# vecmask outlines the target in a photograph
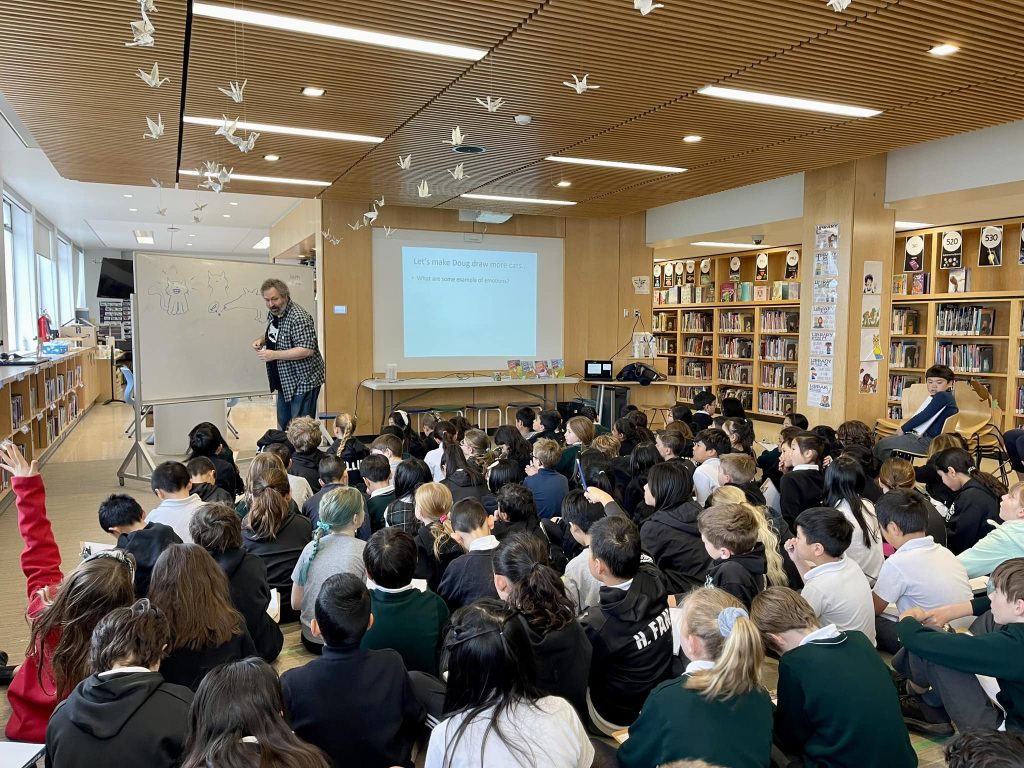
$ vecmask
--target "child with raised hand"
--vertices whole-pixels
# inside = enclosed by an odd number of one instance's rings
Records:
[[[46,764],[63,768],[90,768],[105,763],[171,768],[180,764],[186,735],[189,707],[194,695],[189,688],[165,682],[158,670],[170,637],[170,629],[166,616],[146,599],[140,599],[130,606],[115,609],[102,619],[93,632],[90,659],[92,672],[53,713],[46,730]]]
[[[781,514],[792,530],[796,517],[805,509],[820,506],[824,493],[824,477],[821,471],[821,464],[825,448],[824,444],[820,437],[812,432],[799,432],[782,445],[782,463],[784,467],[779,486]]]
[[[374,621],[362,640],[361,647],[365,649],[393,649],[401,655],[407,669],[437,676],[442,635],[449,618],[449,612],[442,598],[430,591],[421,591],[412,584],[417,562],[417,548],[412,536],[397,528],[386,528],[372,535],[362,552],[367,579],[372,582],[371,595]]]
[[[138,501],[126,494],[113,494],[100,504],[98,516],[100,527],[117,538],[117,548],[129,553],[135,558],[135,589],[137,598],[148,594],[151,571],[160,555],[169,545],[182,543],[180,537],[168,526],[158,523],[144,521],[145,513]]]
[[[445,600],[451,612],[482,597],[497,597],[493,579],[492,553],[499,543],[493,534],[494,518],[488,515],[481,504],[474,499],[463,499],[453,504],[449,517],[450,530],[449,535],[461,546],[465,553],[454,559],[447,567],[438,588],[438,593]]]
[[[565,587],[557,572],[549,564],[547,547],[539,538],[527,533],[516,533],[502,541],[493,554],[494,582],[499,598],[519,612],[519,620],[525,625],[536,663],[536,685],[545,695],[560,696],[571,702],[584,722],[587,717],[586,697],[592,650],[585,632],[576,619],[576,608],[566,595]]]
[[[778,585],[789,583],[778,552],[778,541],[764,514],[749,504],[730,503],[714,505],[703,511],[698,519],[698,527],[707,552],[713,561],[705,580],[705,586],[721,588],[749,606],[754,596],[765,589],[769,584]]]
[[[36,461],[28,462],[15,444],[7,443],[0,448],[0,468],[9,473],[16,504],[18,529],[24,544],[20,560],[26,583],[28,602],[26,616],[31,626],[25,660],[15,671],[8,690],[8,700],[12,711],[4,732],[9,740],[42,743],[45,739],[46,725],[54,709],[89,672],[89,652],[92,632],[101,619],[113,609],[131,604],[134,599],[134,558],[119,550],[104,551],[90,557],[65,576],[60,569],[61,557],[46,514],[44,485]]]
[[[893,667],[908,677],[912,685],[912,694],[902,701],[904,718],[911,728],[930,734],[951,732],[950,721],[961,731],[974,728],[994,729],[1003,726],[1009,731],[1024,732],[1024,583],[1024,558],[1016,558],[1005,562],[995,569],[989,582],[991,590],[988,600],[975,601],[979,610],[989,604],[998,631],[976,635],[932,631],[921,624],[929,617],[923,609],[911,608],[903,612],[897,630],[904,649],[893,658]],[[1003,712],[991,706],[976,675],[994,676],[999,688],[996,698]]]
[[[869,640],[859,632],[842,632],[833,625],[822,626],[810,605],[797,593],[785,587],[772,587],[755,597],[750,612],[767,648],[780,656],[774,731],[774,743],[789,756],[802,757],[804,766],[818,768],[829,766],[885,766],[889,768],[914,768],[919,764],[900,713],[898,696],[887,667]]]
[[[415,578],[426,579],[429,590],[436,592],[446,569],[449,564],[463,553],[461,546],[452,538],[449,517],[453,502],[450,490],[443,483],[431,482],[420,486],[416,491],[414,499],[416,517],[422,524],[415,535],[418,551],[418,557]]]
[[[1006,492],[1005,485],[988,473],[979,471],[969,453],[961,448],[951,448],[939,452],[928,460],[935,467],[944,485],[953,492],[954,497],[950,515],[947,521],[948,533],[948,547],[955,555],[972,547],[992,531],[1001,520],[999,515],[1000,499]]]
[[[366,544],[355,535],[363,521],[364,503],[362,495],[356,489],[343,487],[328,493],[321,501],[320,518],[312,541],[305,545],[291,575],[290,603],[293,609],[300,612],[301,638],[303,645],[314,654],[322,651],[322,642],[312,630],[315,603],[322,584],[329,576],[339,573],[351,573],[362,579],[366,576],[362,555]]]
[[[785,543],[786,550],[799,571],[804,584],[801,594],[822,622],[835,625],[842,631],[860,630],[874,645],[876,638],[875,615],[870,584],[858,565],[847,553],[855,533],[852,525],[840,510],[829,507],[819,507],[806,510],[797,517],[797,536]]]
[[[190,708],[186,752],[181,768],[210,768],[214,766],[273,766],[277,768],[330,768],[330,764],[323,752],[307,743],[294,733],[282,714],[285,710],[280,681],[276,672],[261,659],[249,658],[217,667],[209,674],[197,691]]]
[[[689,661],[684,676],[664,682],[651,692],[637,720],[629,729],[629,738],[617,751],[621,768],[653,768],[678,760],[705,760],[711,763],[739,768],[767,768],[771,763],[773,706],[760,680],[764,653],[758,629],[747,612],[734,597],[719,589],[697,589],[689,592],[681,605],[681,649]]]
[[[515,610],[497,600],[481,600],[459,610],[453,617],[445,645],[449,660],[449,673],[444,709],[450,715],[432,730],[425,760],[425,768],[453,768],[457,766],[532,766],[538,768],[585,768],[593,763],[595,752],[580,718],[567,700],[556,696],[546,696],[537,689],[533,655],[527,629]]]
[[[854,527],[854,535],[846,555],[856,563],[873,586],[876,581],[883,562],[883,542],[873,504],[862,496],[866,480],[861,464],[851,457],[840,456],[829,464],[825,472],[825,494],[824,505],[833,507],[840,511]]]
[[[1018,482],[1003,495],[1000,501],[999,516],[1003,523],[989,533],[972,547],[960,553],[957,558],[967,571],[968,578],[972,578],[990,574],[998,565],[1012,558],[1024,557],[1024,482]]]

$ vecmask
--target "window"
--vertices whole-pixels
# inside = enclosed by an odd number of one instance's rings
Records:
[[[53,324],[59,325],[58,289],[57,282],[57,266],[53,257],[54,253],[53,245],[54,235],[53,229],[37,217],[35,223],[35,237],[33,243],[36,256],[36,266],[38,298],[38,314],[47,313]]]
[[[5,251],[7,283],[6,287],[8,332],[10,338],[5,340],[7,350],[30,350],[34,348],[37,334],[37,308],[35,274],[35,263],[32,252],[32,219],[26,208],[21,206],[13,199],[5,196],[3,200]]]
[[[76,302],[75,306],[79,308],[85,308],[88,306],[86,297],[85,282],[85,261],[84,252],[76,246],[74,250],[75,277],[75,292]]]
[[[71,243],[59,234],[57,240],[57,283],[59,291],[57,301],[56,315],[51,314],[51,318],[55,320],[56,324],[61,325],[74,319],[75,296],[74,269]]]

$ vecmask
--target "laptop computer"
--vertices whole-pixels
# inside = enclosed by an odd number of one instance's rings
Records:
[[[613,381],[612,365],[612,361],[608,360],[585,360],[584,372],[585,370],[584,378],[589,381]]]

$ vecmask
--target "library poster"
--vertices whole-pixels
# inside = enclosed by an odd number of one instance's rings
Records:
[[[860,324],[861,328],[879,328],[881,316],[881,297],[877,295],[865,295],[862,297],[861,316],[861,320]]]
[[[809,380],[813,382],[831,382],[833,379],[833,359],[830,357],[811,357],[809,363]]]
[[[816,237],[815,244],[815,248],[816,252],[827,251],[834,251],[838,248],[839,238],[839,223],[818,225],[817,224],[815,233]]]
[[[838,300],[838,295],[839,281],[833,277],[829,279],[815,279],[813,282],[813,300],[815,303],[828,304],[835,304]]]
[[[858,377],[858,390],[859,394],[870,395],[878,394],[878,362],[861,362]]]
[[[879,330],[861,330],[861,337],[859,361],[863,362],[883,360],[883,355],[881,345],[881,336]]]
[[[768,282],[768,268],[769,258],[767,253],[759,253],[756,258],[756,264],[755,281],[760,282]]]
[[[832,385],[812,382],[808,384],[808,403],[811,407],[823,409],[832,409]]]
[[[925,241],[923,236],[915,235],[907,238],[905,243],[904,266],[903,272],[921,272],[924,268],[924,257]]]
[[[813,315],[812,330],[836,330],[836,306],[832,304],[817,305],[817,304],[813,306]]]
[[[839,275],[837,253],[834,251],[817,252],[815,255],[814,273],[815,277],[833,277]]]
[[[864,261],[863,280],[863,294],[868,295],[881,294],[881,284],[883,279],[882,270],[882,262],[876,261]]]
[[[979,267],[996,267],[1002,265],[1002,248],[1003,226],[987,226],[982,229],[979,247]]]
[[[800,256],[799,252],[795,250],[792,250],[787,253],[786,259],[785,280],[798,279],[799,265]]]
[[[835,339],[836,335],[834,331],[811,331],[810,355],[819,356],[825,355],[830,356],[834,355]]]
[[[962,267],[963,242],[962,233],[954,230],[942,233],[941,247],[940,268],[945,269],[958,269]]]

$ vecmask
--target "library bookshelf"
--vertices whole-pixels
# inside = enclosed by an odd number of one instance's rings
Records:
[[[988,389],[1004,415],[1002,430],[1024,425],[1024,262],[1022,243],[1022,219],[1009,219],[900,232],[895,241],[894,274],[890,289],[890,305],[886,367],[888,415],[892,418],[906,418],[899,405],[903,387],[924,379],[926,369],[937,362],[951,366],[959,380],[976,381]],[[1002,263],[985,267],[988,252],[982,245],[983,234],[988,227],[1001,227]],[[923,239],[923,250],[919,258],[920,272],[902,273],[909,259],[905,257],[908,239],[916,237]],[[945,245],[950,232],[960,233],[962,253],[960,267],[951,267]],[[901,293],[913,289],[914,275],[926,275],[927,285],[916,285],[917,293]],[[920,240],[911,251],[921,248]]]
[[[95,347],[72,350],[67,354],[50,358],[36,366],[0,366],[0,440],[8,439],[15,443],[28,459],[43,462],[78,422],[99,395]],[[0,476],[0,510],[11,500],[10,479],[4,471]]]
[[[789,247],[763,251],[752,251],[707,257],[709,270],[702,273],[702,259],[678,259],[656,262],[652,329],[660,357],[666,359],[669,378],[676,386],[677,401],[690,402],[699,391],[711,390],[720,398],[735,397],[741,401],[749,415],[771,419],[780,418],[796,408],[800,346],[799,320],[800,306],[798,278],[785,279],[787,255],[799,249]],[[679,285],[674,278],[685,280],[692,262],[693,283]],[[672,265],[671,284],[665,286],[665,265]],[[758,255],[767,255],[767,265],[759,267]],[[682,264],[683,275],[674,274]],[[699,301],[674,301],[680,298]]]

